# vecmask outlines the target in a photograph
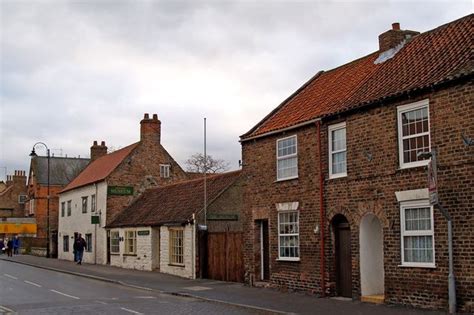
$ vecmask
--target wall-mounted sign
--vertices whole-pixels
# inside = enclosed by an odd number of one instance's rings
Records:
[[[128,195],[133,195],[133,187],[131,186],[108,186],[107,193],[108,191],[108,195],[121,195],[119,196]]]
[[[96,215],[92,215],[91,218],[91,224],[100,224],[100,217]]]
[[[138,231],[137,234],[140,236],[146,236],[150,234],[150,231],[148,230],[140,230],[142,231]]]
[[[36,223],[24,223],[14,222],[16,223],[10,222],[0,222],[0,234],[18,234],[22,236],[25,235],[36,235],[37,231],[37,227]]]
[[[216,221],[238,221],[238,215],[236,214],[227,214],[213,213],[207,215],[207,220]]]

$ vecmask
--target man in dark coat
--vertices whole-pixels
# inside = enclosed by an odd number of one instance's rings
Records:
[[[74,243],[73,248],[76,254],[76,260],[77,264],[81,265],[84,249],[86,249],[87,245],[81,234],[79,233]]]
[[[12,256],[13,248],[13,241],[12,239],[8,239],[6,247],[7,247],[7,253],[8,257],[12,257],[13,255]]]

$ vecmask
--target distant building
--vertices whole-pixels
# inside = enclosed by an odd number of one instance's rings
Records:
[[[32,218],[35,218],[37,226],[37,237],[31,243],[31,253],[38,255],[45,256],[47,252],[48,207],[48,158],[44,156],[36,156],[31,158],[27,189],[28,200],[25,205],[25,215]],[[49,208],[50,252],[52,257],[57,257],[57,235],[59,198],[58,193],[86,167],[90,159],[82,158],[58,157],[50,156],[49,175],[50,203]]]
[[[74,236],[80,232],[87,242],[88,246],[83,259],[84,263],[110,264],[110,236],[106,231],[104,227],[109,223],[133,200],[148,188],[159,186],[186,179],[187,175],[161,144],[161,123],[156,114],[151,118],[146,113],[140,124],[140,141],[108,154],[104,141],[99,146],[96,141],[91,148],[91,163],[67,186],[60,192],[59,235],[59,259],[73,260],[73,248]]]
[[[26,178],[25,171],[15,170],[13,175],[7,175],[6,183],[0,181],[0,238],[11,237],[17,234],[22,234],[27,231],[25,230],[23,225],[17,224],[21,222],[26,222],[24,208],[27,197],[26,188]]]

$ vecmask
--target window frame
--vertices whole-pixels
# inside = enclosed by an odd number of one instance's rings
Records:
[[[328,126],[328,158],[329,174],[329,178],[331,179],[343,177],[347,177],[347,170],[348,162],[347,164],[348,159],[347,150],[347,127],[346,122],[343,122],[339,123]],[[341,129],[346,129],[345,148],[346,149],[337,151],[333,151],[332,144],[332,132]],[[345,151],[346,155],[346,171],[342,173],[333,173],[333,165],[332,160],[333,154],[340,153]]]
[[[125,230],[124,241],[124,255],[136,255],[137,251],[137,234],[136,230],[132,230],[128,229],[130,230]],[[133,243],[133,251],[129,251],[128,244],[128,243],[131,239]],[[133,237],[131,238],[129,237],[129,233],[131,232],[133,233]]]
[[[420,101],[408,104],[402,105],[397,107],[398,144],[399,158],[399,165],[400,169],[403,169],[428,165],[428,164],[431,159],[420,160],[418,161],[405,163],[404,161],[403,140],[423,136],[428,135],[428,140],[429,144],[428,147],[431,152],[431,135],[430,120],[429,99],[425,99]],[[423,133],[419,133],[415,136],[411,135],[404,138],[403,135],[402,114],[411,111],[417,110],[422,108],[427,107],[428,131]]]
[[[91,197],[91,212],[96,212],[96,194],[92,194]]]
[[[400,202],[400,232],[401,254],[401,267],[413,267],[432,268],[436,268],[435,244],[434,225],[434,211],[433,207],[429,202],[429,200],[416,200],[412,201],[406,201]],[[404,238],[408,236],[431,236],[432,240],[433,262],[405,262],[404,247]],[[430,208],[430,218],[431,226],[430,230],[424,230],[406,231],[405,226],[406,225],[405,218],[405,210],[415,208]]]
[[[185,249],[185,243],[184,245],[185,237],[184,228],[180,227],[170,227],[169,229],[168,227],[169,237],[169,263],[170,265],[181,266],[185,266],[185,257],[184,253]],[[182,245],[180,254],[175,254],[175,249],[179,247],[178,246],[174,246],[173,239],[174,239],[172,234],[180,232],[181,234],[182,241],[181,242]],[[174,260],[173,257],[182,257],[182,261],[181,263]]]
[[[67,215],[68,217],[72,215],[72,200],[68,200],[67,203]]]
[[[88,212],[88,196],[82,196],[81,199],[81,205],[82,213],[85,214]]]
[[[63,252],[69,252],[69,236],[67,235],[63,235]],[[66,239],[66,243],[65,241]]]
[[[61,217],[64,217],[66,213],[66,202],[64,201],[62,202],[61,203]]]
[[[291,209],[293,210],[282,210],[278,211],[277,215],[278,223],[278,259],[276,260],[283,261],[300,261],[301,257],[300,246],[300,237],[299,210],[295,210]],[[283,257],[281,256],[280,247],[280,242],[281,236],[291,237],[292,236],[297,236],[298,257]],[[298,229],[298,233],[281,234],[280,231],[280,214],[287,214],[290,213],[296,213],[297,215],[297,221],[296,221]]]
[[[119,254],[120,252],[120,234],[118,230],[114,230],[110,232],[110,253],[113,254]],[[116,234],[116,238],[112,236]],[[116,241],[116,244],[114,244],[114,241]]]
[[[277,181],[283,181],[288,180],[295,179],[299,177],[298,166],[298,140],[297,134],[292,135],[287,137],[276,139],[276,175]],[[288,159],[292,159],[290,158],[296,158],[296,175],[288,177],[280,178],[278,177],[279,171],[278,173],[279,167],[279,161]],[[295,138],[295,153],[288,155],[287,155],[280,157],[278,155],[278,146],[279,142],[286,140],[291,138]]]
[[[170,176],[170,164],[160,164],[160,177],[163,178],[169,178]]]
[[[92,233],[86,233],[85,236],[86,246],[85,251],[88,252],[92,252],[92,245],[93,241],[92,237]],[[89,241],[90,239],[90,243]]]

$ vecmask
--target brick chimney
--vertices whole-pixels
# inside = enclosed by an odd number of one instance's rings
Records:
[[[385,32],[379,35],[379,52],[383,52],[395,47],[405,40],[408,41],[413,37],[421,33],[419,32],[408,30],[401,30],[398,22],[392,24],[392,29]]]
[[[12,177],[12,184],[20,187],[26,187],[26,172],[21,170],[16,170],[15,169],[14,174]]]
[[[150,119],[149,114],[145,113],[143,118],[140,123],[140,141],[144,142],[148,142],[150,141],[158,143],[160,143],[161,133],[161,122],[158,118],[157,114],[153,114],[153,118]]]
[[[90,149],[90,157],[91,161],[93,161],[107,154],[107,146],[105,145],[105,141],[101,141],[101,143],[99,146],[97,141],[94,141],[93,144]]]

